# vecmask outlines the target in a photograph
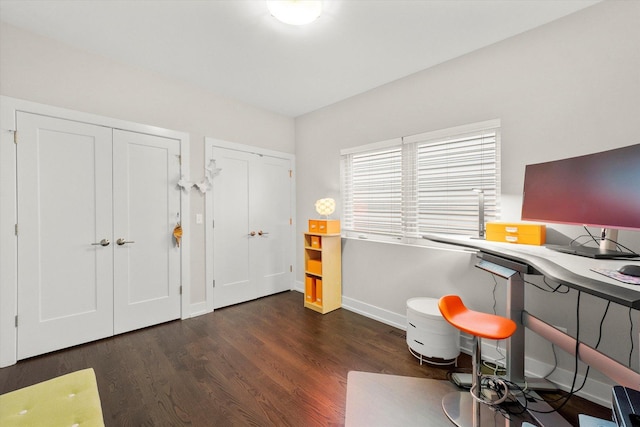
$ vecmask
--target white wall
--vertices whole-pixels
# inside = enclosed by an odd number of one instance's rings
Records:
[[[544,26],[301,117],[296,119],[298,232],[303,233],[307,218],[315,217],[314,201],[322,196],[339,199],[339,149],[392,138],[497,118],[502,122],[502,165],[503,219],[518,221],[525,164],[572,156],[640,143],[640,2],[607,1]],[[459,292],[475,309],[491,310],[493,280],[472,267],[471,261],[454,252],[350,240],[343,243],[343,289],[345,305],[371,313],[392,323],[406,314],[405,300],[417,296],[438,296],[445,292]],[[527,289],[528,309],[534,314],[539,313],[554,324],[575,332],[575,291],[567,295],[550,295],[533,289]],[[601,346],[619,360],[627,362],[630,349],[628,311],[621,307],[614,307],[608,316],[606,334]],[[540,374],[554,363],[550,345],[529,334],[527,356],[531,358],[527,367],[538,369]],[[583,297],[582,313],[587,319],[581,336],[593,345],[605,302]],[[640,232],[621,232],[619,240],[638,251],[640,247]],[[552,238],[582,235],[581,227],[553,227]],[[573,372],[573,359],[560,355],[561,370],[553,374],[562,376]],[[632,367],[638,370],[638,333],[636,324]],[[298,255],[298,282],[302,280],[303,259]],[[592,388],[588,393],[599,394],[603,389]],[[604,401],[609,399],[609,391],[605,389]],[[505,284],[499,283],[499,294]]]
[[[290,153],[295,152],[294,119],[262,110],[171,79],[78,50],[12,26],[0,24],[0,94],[45,104],[189,133],[191,144],[191,181],[200,182],[204,175],[204,136]],[[195,215],[204,213],[204,198],[195,188],[191,193],[191,218],[182,221],[186,236],[191,239],[191,303],[195,306],[204,302],[205,290],[204,225],[195,223]]]
[[[518,220],[524,164],[586,153],[640,142],[640,48],[640,2],[607,1],[553,23],[310,114],[294,119],[261,110],[167,78],[81,51],[4,24],[0,25],[0,94],[46,104],[187,132],[190,136],[192,180],[199,181],[203,175],[203,138],[207,136],[292,153],[297,155],[297,188],[298,236],[304,231],[307,218],[314,217],[313,202],[318,198],[331,196],[339,200],[339,149],[381,140],[495,118],[502,119],[504,219]],[[414,296],[437,296],[445,292],[457,292],[470,299],[473,308],[491,310],[493,278],[472,267],[472,255],[429,248],[407,247],[349,240],[344,242],[344,304],[390,322],[401,322],[405,314],[405,300]],[[204,301],[204,227],[195,223],[195,215],[204,211],[204,198],[194,190],[191,197],[191,216],[185,225],[191,239],[191,293],[193,305]],[[551,296],[527,290],[532,313],[542,312],[552,323],[575,330],[572,313],[576,295]],[[617,308],[607,319],[608,332],[602,345],[617,358],[626,362],[629,352],[627,311]],[[544,368],[553,361],[549,345],[529,346],[529,355]],[[639,233],[621,232],[621,240],[638,250],[640,243]],[[603,302],[587,299],[585,310],[601,313]],[[503,305],[504,283],[497,283],[498,311]],[[559,232],[571,235],[582,233],[577,227],[562,227]],[[561,367],[572,372],[571,358],[561,356]],[[302,281],[302,257],[299,249],[297,280]],[[589,334],[593,335],[596,328],[590,318]],[[632,358],[636,370],[638,342]]]

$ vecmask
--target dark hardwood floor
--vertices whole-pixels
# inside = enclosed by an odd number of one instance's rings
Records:
[[[0,394],[90,366],[96,373],[106,426],[220,426],[231,425],[324,426],[344,424],[348,372],[352,370],[445,380],[449,369],[423,366],[408,352],[403,331],[343,309],[324,315],[303,308],[303,295],[297,292],[287,292],[226,308],[193,319],[172,322],[22,361],[13,366],[0,369]],[[577,413],[585,413],[609,420],[610,410],[574,396],[561,412],[577,427]],[[470,357],[462,356],[460,365],[470,366]]]

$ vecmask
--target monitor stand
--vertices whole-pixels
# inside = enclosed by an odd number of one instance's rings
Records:
[[[556,251],[564,253],[597,259],[623,259],[640,257],[640,254],[629,252],[624,252],[596,247],[561,245],[546,245],[547,248]]]
[[[616,243],[618,237],[618,229],[611,229],[601,228],[601,237],[599,247],[603,250],[617,250]]]

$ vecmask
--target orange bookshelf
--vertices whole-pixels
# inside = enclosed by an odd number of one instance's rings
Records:
[[[342,292],[341,287],[341,237],[340,233],[329,234],[308,232],[304,234],[305,268],[305,291],[304,306],[320,313],[324,314],[341,307]]]

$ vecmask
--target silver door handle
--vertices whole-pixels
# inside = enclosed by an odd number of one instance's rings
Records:
[[[127,241],[123,238],[118,238],[120,239],[117,239],[116,243],[121,246],[122,245],[129,243],[135,243],[135,241]]]
[[[92,243],[91,245],[95,245],[108,246],[110,243],[110,241],[106,239],[102,239],[101,241],[96,243]]]
[[[266,235],[270,234],[267,232],[263,232],[261,229],[258,233],[259,236]]]

